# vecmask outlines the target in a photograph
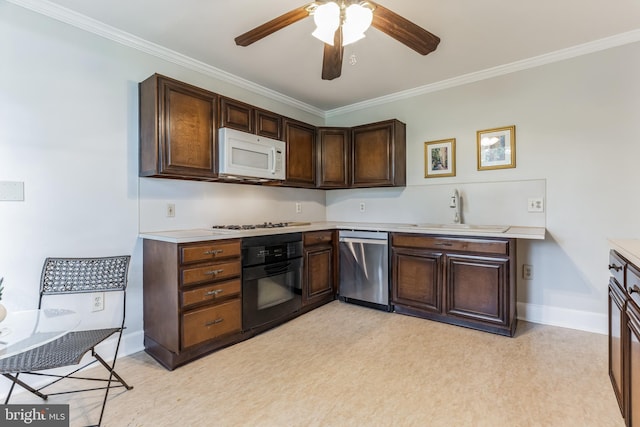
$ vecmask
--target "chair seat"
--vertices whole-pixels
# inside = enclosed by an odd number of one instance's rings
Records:
[[[0,374],[9,373],[44,370],[67,366],[74,364],[79,364],[84,355],[95,346],[113,334],[120,331],[120,328],[102,329],[71,332],[49,343],[19,354],[0,360]]]

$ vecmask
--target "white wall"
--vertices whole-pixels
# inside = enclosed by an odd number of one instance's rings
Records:
[[[46,256],[78,257],[132,254],[127,303],[127,327],[122,354],[142,350],[142,245],[138,237],[139,219],[138,136],[138,83],[156,72],[313,124],[323,124],[320,117],[125,46],[0,0],[0,175],[0,181],[24,181],[25,201],[0,201],[0,277],[5,277],[3,302],[9,310],[37,308],[39,280],[43,262]],[[214,210],[209,226],[218,220],[245,219],[266,209],[275,220],[279,207],[294,213],[295,201],[303,202],[303,216],[324,218],[324,192],[310,190],[294,196],[290,191],[269,191],[255,204],[257,187],[230,185],[220,190],[221,184],[211,184],[205,192],[208,197],[217,191],[225,197],[220,206],[232,200],[239,206],[225,206],[224,213]],[[154,195],[162,194],[161,186],[168,184],[180,192],[189,191],[196,197],[204,184],[159,180]],[[70,307],[89,317],[90,295],[83,295],[67,302]],[[183,200],[180,195],[171,195],[178,208],[177,222],[182,220]],[[0,382],[0,395],[4,394],[5,382]],[[318,205],[322,207],[319,214],[314,207]],[[113,303],[106,299],[107,309]]]
[[[637,167],[640,151],[640,45],[636,43],[479,82],[365,109],[330,119],[330,125],[353,125],[395,117],[407,124],[407,152],[408,188],[415,200],[398,206],[396,194],[363,200],[376,206],[390,206],[404,218],[413,222],[415,215],[407,211],[416,209],[426,216],[425,201],[432,200],[437,208],[445,204],[438,195],[441,186],[493,187],[498,182],[545,180],[547,240],[540,242],[521,241],[518,247],[520,263],[533,264],[534,280],[518,282],[519,315],[530,320],[606,333],[607,295],[607,238],[640,238]],[[517,168],[491,171],[476,171],[476,130],[516,125]],[[457,138],[457,177],[423,179],[423,142],[449,138]],[[329,221],[340,215],[341,206],[331,192],[327,197]],[[502,203],[524,210],[525,206],[511,192],[492,211],[503,209]],[[482,214],[468,203],[467,218]],[[530,192],[523,187],[523,197]]]
[[[637,196],[634,166],[639,156],[640,44],[633,44],[493,79],[370,108],[331,119],[329,125],[355,125],[395,117],[407,123],[409,195],[416,191],[426,201],[447,185],[464,187],[470,196],[466,214],[470,220],[476,213],[472,199],[487,189],[478,183],[545,182],[547,241],[519,244],[519,254],[534,266],[534,281],[519,284],[519,300],[527,318],[603,331],[606,309],[607,237],[639,237]],[[155,71],[318,126],[324,123],[319,117],[156,57],[135,50],[2,1],[0,6],[0,180],[25,182],[24,202],[0,202],[0,275],[6,278],[4,303],[11,309],[36,307],[40,269],[45,256],[86,256],[128,253],[133,255],[130,277],[127,336],[131,351],[141,348],[142,314],[141,244],[137,237],[139,211],[149,206],[149,219],[164,227],[174,225],[157,216],[166,200],[175,200],[181,222],[182,202],[180,191],[202,194],[203,183],[158,182],[152,192],[138,200],[145,180],[138,180],[137,84]],[[517,127],[517,169],[479,172],[475,170],[475,130],[513,124]],[[457,137],[457,177],[434,180],[423,179],[423,141]],[[269,189],[268,215],[291,212],[295,198],[310,204],[309,218],[321,217],[324,213],[315,211],[324,196],[313,190]],[[241,189],[245,195],[231,194],[235,185],[210,184],[202,203],[208,209],[219,194],[257,212],[265,205],[253,205],[258,187]],[[328,216],[334,216],[333,206],[341,192],[327,192]],[[219,209],[211,217],[211,224],[232,219]],[[391,202],[385,215],[398,210]],[[77,300],[78,308],[84,308],[86,301]],[[204,225],[207,214],[196,219]]]
[[[147,178],[140,178],[140,203],[139,212],[141,232],[201,228],[210,228],[214,225],[239,225],[269,222],[325,221],[325,192],[321,190],[300,189],[240,184],[200,182]],[[170,203],[175,205],[175,217],[166,217],[166,206]],[[296,203],[300,203],[301,212],[296,212]]]

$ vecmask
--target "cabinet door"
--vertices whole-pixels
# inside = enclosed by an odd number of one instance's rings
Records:
[[[255,109],[255,133],[258,135],[278,140],[282,140],[282,117],[276,114],[260,109]]]
[[[351,185],[355,187],[398,186],[405,186],[406,180],[405,124],[396,120],[375,123],[352,128],[352,176]]]
[[[227,127],[250,133],[254,133],[254,110],[252,106],[229,98],[221,97],[220,100],[220,127]]]
[[[333,261],[334,257],[334,253],[331,246],[318,246],[309,250],[305,249],[305,282],[303,285],[303,304],[309,304],[321,300],[333,298],[334,284],[333,280],[334,274]]]
[[[442,253],[392,248],[392,303],[410,306],[437,313],[442,313],[441,283],[442,271]]]
[[[628,354],[626,377],[628,380],[628,384],[624,386],[627,392],[626,407],[626,422],[628,426],[640,426],[640,314],[636,305],[630,301],[627,305],[626,311],[627,317],[627,337],[626,341],[628,344],[627,350]]]
[[[446,262],[445,297],[445,312],[449,316],[476,321],[484,324],[505,326],[510,324],[509,308],[512,304],[510,300],[515,290],[509,287],[509,258],[495,258],[448,254]]]
[[[287,145],[286,168],[286,185],[301,187],[315,187],[316,183],[316,128],[300,122],[289,120],[285,120],[284,125],[284,131],[285,141]]]
[[[140,176],[165,176],[207,178],[215,177],[217,172],[216,157],[216,94],[158,75],[154,75],[140,84]]]
[[[624,391],[623,362],[623,353],[624,333],[626,321],[625,306],[625,298],[624,293],[614,279],[610,279],[608,299],[609,305],[609,369],[609,374],[618,403],[622,413],[624,416]]]
[[[350,180],[350,131],[346,128],[320,128],[318,131],[318,179],[317,183],[319,188],[348,188]]]

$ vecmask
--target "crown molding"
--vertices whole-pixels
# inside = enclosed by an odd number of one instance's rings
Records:
[[[635,30],[545,54],[530,58],[455,77],[430,84],[368,100],[338,108],[325,111],[325,118],[337,116],[342,114],[359,110],[442,90],[455,87],[544,65],[632,43],[640,41],[640,30]]]
[[[121,44],[206,75],[248,90],[255,93],[291,106],[323,118],[326,116],[324,111],[311,105],[232,74],[197,60],[108,25],[96,20],[45,0],[6,0],[9,2],[38,13]]]
[[[640,41],[640,30],[635,30],[564,49],[519,61],[494,67],[383,96],[326,111],[222,70],[110,26],[91,18],[45,0],[5,0],[9,2],[129,47],[242,88],[325,119],[343,114],[446,89],[544,65]]]

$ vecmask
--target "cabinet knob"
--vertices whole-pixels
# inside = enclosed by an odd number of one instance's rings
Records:
[[[609,270],[613,270],[617,272],[618,271],[622,270],[622,266],[620,266],[613,264],[611,264],[608,266]]]
[[[206,255],[216,255],[221,253],[224,251],[221,249],[218,249],[214,250],[208,250],[203,253]]]
[[[221,289],[215,289],[217,290],[212,290],[208,292],[205,293],[205,296],[218,296],[216,295],[223,292],[223,290]]]
[[[640,293],[640,288],[636,285],[635,284],[630,288],[629,293],[631,294],[636,293]]]
[[[205,275],[214,275],[214,276],[219,274],[223,272],[225,270],[221,269],[216,269],[218,270],[213,270],[204,272]]]

